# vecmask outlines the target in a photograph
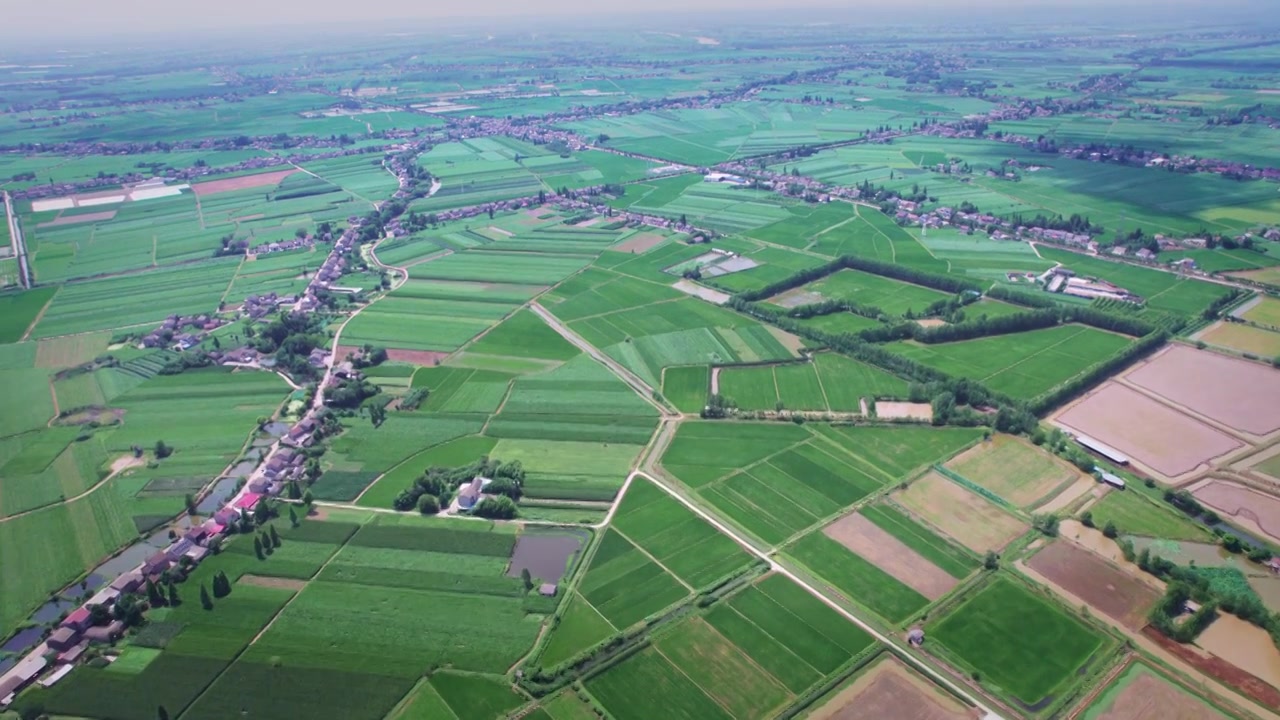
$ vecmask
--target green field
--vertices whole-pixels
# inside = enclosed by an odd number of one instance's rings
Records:
[[[1065,325],[1020,333],[947,343],[925,344],[909,341],[889,343],[886,349],[953,376],[977,380],[993,390],[1018,398],[1029,399],[1054,388],[1095,364],[1110,357],[1131,343],[1130,338],[1083,326]]]
[[[900,478],[912,468],[947,457],[975,437],[972,431],[913,428],[825,428],[821,437],[795,425],[688,423],[683,423],[661,460],[663,467],[728,519],[767,543],[777,544],[840,513],[844,509]]]
[[[896,624],[900,623],[930,603],[929,599],[890,575],[872,563],[851,552],[838,542],[819,532],[812,532],[790,545],[787,552],[802,564],[822,576],[843,596],[860,604]]]
[[[978,566],[977,560],[962,549],[949,543],[933,531],[917,522],[893,506],[886,503],[862,508],[860,514],[953,577],[960,579],[965,577]]]
[[[730,399],[742,410],[811,410],[861,414],[863,399],[906,397],[908,388],[906,382],[882,370],[834,353],[819,353],[813,362],[783,365],[721,368],[719,372],[720,395]]]
[[[1081,668],[1106,642],[1102,635],[1065,611],[1011,580],[998,578],[974,594],[954,610],[932,625],[931,637],[979,673],[984,685],[993,686],[1017,699],[1026,706],[1032,706],[1061,691],[1071,682]]]
[[[679,411],[686,413],[698,413],[705,407],[710,388],[710,366],[687,366],[685,367],[668,367],[663,372],[662,393]]]
[[[46,287],[24,292],[7,293],[0,296],[0,332],[0,343],[13,343],[19,341],[41,311],[57,291],[56,287]]]
[[[694,616],[663,632],[650,647],[586,682],[587,690],[615,717],[622,719],[660,717],[707,718],[766,718],[873,645],[870,637],[830,608],[782,576],[769,575],[714,607],[705,617]],[[666,692],[645,692],[659,682]]]
[[[1120,533],[1175,540],[1208,541],[1212,538],[1204,528],[1170,507],[1150,500],[1135,492],[1111,491],[1090,507],[1096,525],[1101,528],[1112,522]]]
[[[826,300],[844,300],[866,307],[874,307],[890,315],[901,316],[909,311],[919,314],[933,303],[949,299],[949,295],[940,291],[853,269],[843,269],[822,279],[807,284],[784,296],[773,298],[772,302],[779,303],[781,297],[800,296],[805,298],[804,304]]]

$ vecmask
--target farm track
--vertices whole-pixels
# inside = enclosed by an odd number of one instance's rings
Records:
[[[109,484],[109,481],[125,471],[139,466],[140,463],[131,462],[123,463],[104,478],[96,483],[91,487],[74,496],[43,506],[0,518],[0,524],[36,513],[61,505],[69,504],[80,500],[94,493]]]
[[[529,304],[529,308],[537,314],[564,338],[572,344],[608,368],[622,379],[648,402],[658,408],[664,417],[676,417],[677,413],[653,400],[656,391],[645,382],[582,338],[535,301]]]
[[[628,479],[628,484],[634,476],[644,477],[662,489],[700,518],[728,536],[753,555],[769,564],[770,570],[786,577],[860,628],[881,643],[897,649],[903,660],[914,668],[982,712],[985,720],[1000,720],[1001,716],[944,674],[935,670],[909,651],[904,642],[883,633],[877,628],[847,610],[781,564],[771,555],[759,549],[732,529],[662,482],[641,471],[636,471]]]

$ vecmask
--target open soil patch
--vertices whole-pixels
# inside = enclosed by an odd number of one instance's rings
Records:
[[[786,308],[793,308],[810,304],[820,303],[827,299],[820,293],[799,288],[785,292],[768,300],[771,303]]]
[[[1126,374],[1125,381],[1146,389],[1200,414],[1238,430],[1261,436],[1280,429],[1280,371],[1260,364],[1175,344]]]
[[[931,404],[888,401],[877,401],[875,405],[876,416],[883,419],[912,419],[926,421],[932,421],[932,409]]]
[[[611,248],[618,252],[640,254],[645,252],[662,243],[666,238],[662,234],[641,232],[631,236],[621,243]]]
[[[1242,441],[1160,403],[1133,389],[1112,381],[1056,415],[1055,422],[1073,433],[1085,435],[1116,448],[1141,464],[1170,478],[1192,471],[1214,459],[1244,446]]]
[[[1280,691],[1261,679],[1213,655],[1200,651],[1193,646],[1180,644],[1168,638],[1152,627],[1147,625],[1141,633],[1165,650],[1209,676],[1233,688],[1266,707],[1280,707]]]
[[[262,587],[291,590],[296,592],[304,589],[307,583],[305,580],[262,576],[250,574],[245,574],[240,577],[238,581],[240,583]]]
[[[1226,515],[1250,520],[1264,533],[1280,541],[1280,500],[1249,488],[1220,480],[1214,479],[1203,484],[1193,491],[1193,495],[1201,502]]]
[[[1034,555],[1026,564],[1045,577],[1106,615],[1133,629],[1140,629],[1145,623],[1146,613],[1160,596],[1156,589],[1093,554],[1066,541],[1059,540]]]
[[[448,357],[448,353],[432,351],[412,350],[404,349],[388,348],[387,351],[388,358],[393,361],[410,363],[422,366],[433,366],[441,362]]]
[[[832,523],[823,530],[824,534],[836,541],[855,554],[869,561],[893,577],[930,600],[936,600],[951,590],[959,582],[906,545],[859,514],[854,513]]]
[[[938,529],[972,550],[981,553],[991,550],[999,550],[1027,530],[1027,525],[989,501],[933,471],[908,486],[907,490],[894,493],[894,499]]]
[[[36,228],[45,228],[102,221],[110,220],[114,218],[117,210],[108,211],[60,217],[54,220],[38,224]]]
[[[856,720],[890,718],[897,720],[961,720],[978,717],[978,712],[965,706],[904,666],[895,659],[890,658],[880,662],[808,716],[812,720]]]
[[[1122,678],[1119,682],[1124,684],[1118,692],[1102,701],[1095,715],[1085,714],[1091,720],[1218,720],[1225,718],[1202,701],[1169,682],[1164,680],[1142,665],[1136,665],[1125,673],[1126,678],[1132,674],[1132,679]]]
[[[242,176],[193,184],[191,188],[196,195],[201,197],[231,191],[277,185],[285,178],[299,170],[293,169]]]

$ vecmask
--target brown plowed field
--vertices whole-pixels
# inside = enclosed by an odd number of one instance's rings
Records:
[[[54,220],[38,224],[36,228],[45,228],[110,220],[114,218],[117,212],[116,210],[67,216],[61,216]]]
[[[1246,518],[1253,521],[1265,533],[1280,540],[1280,500],[1245,487],[1219,480],[1212,480],[1192,492],[1194,496],[1203,503],[1224,514]]]
[[[193,184],[191,188],[195,195],[201,197],[230,191],[278,185],[285,178],[299,170],[293,169],[248,175]]]
[[[1280,708],[1280,691],[1259,678],[1215,656],[1198,651],[1194,646],[1184,645],[1170,639],[1150,626],[1143,628],[1143,634],[1164,649],[1207,675],[1220,681],[1268,708]]]
[[[1280,371],[1263,365],[1181,345],[1174,345],[1127,374],[1126,380],[1229,427],[1256,435],[1266,435],[1280,428]]]
[[[633,235],[611,249],[619,252],[641,254],[663,242],[666,238],[662,234],[641,232]]]
[[[1143,673],[1126,685],[1103,712],[1092,716],[1092,720],[1221,720],[1224,716],[1201,701],[1153,674]]]
[[[991,550],[999,550],[1027,530],[1027,525],[984,498],[966,489],[935,472],[930,473],[910,484],[907,489],[894,494],[895,500],[947,535],[974,551],[982,553]]]
[[[909,547],[862,516],[856,513],[847,516],[827,526],[823,531],[826,535],[930,600],[936,600],[951,590],[959,582]]]
[[[1114,382],[1109,382],[1056,416],[1056,422],[1073,432],[1085,435],[1116,448],[1138,462],[1168,477],[1177,477],[1245,445],[1242,441],[1160,403],[1133,389]]]
[[[968,708],[904,666],[897,659],[887,659],[880,662],[810,715],[810,720],[966,720],[978,717],[977,711]]]
[[[1159,593],[1149,585],[1069,542],[1059,540],[1037,553],[1027,562],[1028,566],[1106,615],[1133,629],[1140,629],[1145,623],[1146,613],[1159,597]]]
[[[394,361],[411,363],[423,366],[433,366],[448,357],[448,353],[440,352],[387,348],[387,354],[389,359]]]

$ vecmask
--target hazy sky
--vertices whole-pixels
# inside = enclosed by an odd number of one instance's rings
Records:
[[[1006,16],[1020,22],[1053,21],[1051,17],[1038,17],[1047,9],[1072,11],[1074,17],[1095,9],[1100,22],[1119,9],[1160,8],[1152,17],[1168,19],[1169,5],[1213,9],[1219,19],[1226,5],[1259,7],[1261,20],[1279,5],[1273,0],[892,0],[888,3],[871,0],[616,0],[374,0],[368,1],[332,0],[6,0],[10,6],[0,23],[0,37],[20,39],[23,45],[91,34],[101,39],[113,35],[134,37],[163,30],[175,40],[209,31],[240,27],[266,28],[318,24],[359,23],[363,25],[395,20],[431,21],[489,17],[507,19],[534,14],[596,18],[620,13],[641,14],[656,25],[685,13],[721,13],[731,23],[745,12],[814,10],[853,19],[864,13],[884,20],[888,12],[902,24],[938,22],[943,16],[954,17],[996,9],[1006,11]]]

